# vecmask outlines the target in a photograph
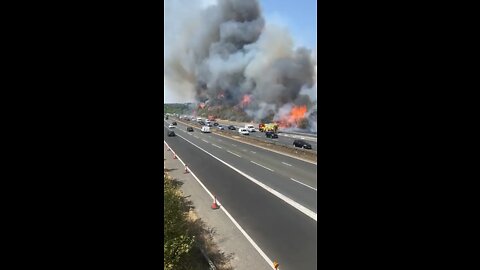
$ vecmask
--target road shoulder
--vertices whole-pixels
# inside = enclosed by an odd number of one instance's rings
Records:
[[[221,253],[221,257],[214,254],[208,254],[214,262],[220,258],[228,258],[228,262],[219,262],[225,266],[217,269],[252,269],[267,270],[272,269],[252,245],[223,211],[211,209],[212,201],[211,197],[201,185],[196,180],[191,173],[185,173],[185,169],[182,163],[177,159],[173,159],[173,153],[167,149],[164,143],[164,165],[169,171],[169,175],[181,183],[181,189],[183,193],[191,202],[194,208],[190,215],[195,220],[199,222],[203,222],[207,227],[211,228],[210,233],[212,240],[219,249],[217,253]]]

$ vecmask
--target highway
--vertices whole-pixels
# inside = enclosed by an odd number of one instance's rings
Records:
[[[301,139],[311,144],[312,148],[310,151],[317,152],[317,139],[313,137],[298,135],[293,134],[279,133],[279,138],[275,139],[266,138],[265,133],[256,131],[257,132],[251,132],[249,136],[261,139],[262,140],[270,142],[273,142],[277,144],[288,146],[293,148],[293,141],[296,139]],[[227,130],[228,125],[221,122],[223,121],[218,121],[221,125],[225,127],[225,131],[234,134],[239,135],[238,129],[245,126],[234,125],[236,128],[236,130]],[[191,124],[195,125],[199,127],[201,126],[195,121],[190,121],[190,125]],[[211,128],[215,129],[218,127],[213,127]],[[258,126],[255,127],[258,129]]]
[[[316,251],[317,223],[317,184],[316,165],[250,145],[246,144],[210,133],[201,133],[197,128],[192,132],[186,132],[186,126],[177,120],[178,126],[173,129],[178,136],[172,137],[167,137],[168,126],[173,120],[164,121],[164,139],[189,167],[210,191],[218,197],[222,204],[265,253],[272,259],[279,261],[281,269],[316,269],[317,265]]]

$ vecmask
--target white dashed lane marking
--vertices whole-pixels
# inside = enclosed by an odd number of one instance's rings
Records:
[[[236,156],[241,158],[241,156],[239,156],[239,155],[227,150],[227,152],[228,152]]]
[[[212,145],[218,148],[222,149],[223,148],[212,143]]]
[[[288,166],[292,166],[293,165],[283,162],[282,163]]]
[[[207,143],[209,142],[203,139],[201,140]]]
[[[253,161],[250,161],[250,162],[262,167],[273,172],[273,170],[269,168],[257,163]]]
[[[317,191],[317,189],[303,183],[299,181],[292,178],[289,178],[292,180],[298,183],[314,190]]]

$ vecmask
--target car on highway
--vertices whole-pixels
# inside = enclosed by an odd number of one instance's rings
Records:
[[[265,134],[267,138],[278,138],[278,135],[275,133],[271,131],[267,131]]]
[[[216,121],[215,123],[214,121],[213,126],[219,126],[219,125]]]
[[[245,129],[246,129],[250,132],[255,132],[255,127],[253,125],[247,124],[246,126],[245,124]]]
[[[172,124],[171,124],[167,127],[171,128],[175,128],[176,127]]]
[[[229,128],[227,129],[232,130],[236,130],[236,128],[232,125],[231,125],[227,127]]]
[[[296,147],[298,147],[306,149],[312,149],[312,146],[308,143],[302,140],[297,140],[299,139],[295,140],[294,139],[293,145]]]
[[[192,127],[187,127],[187,132],[193,132],[194,131]]]
[[[174,131],[169,131],[168,133],[168,137],[172,137],[176,136]]]
[[[173,123],[172,121],[172,125],[176,126],[177,124],[178,123],[174,121]]]
[[[205,126],[206,124],[202,121],[198,122],[200,125]]]
[[[224,127],[220,125],[219,125],[216,127],[220,130],[224,130]]]
[[[239,133],[243,135],[249,135],[250,132],[245,128],[239,128]]]
[[[210,127],[206,126],[204,126],[201,128],[201,132],[206,133],[210,133],[211,131],[210,132]]]

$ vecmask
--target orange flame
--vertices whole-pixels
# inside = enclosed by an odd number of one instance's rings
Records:
[[[243,107],[248,106],[248,105],[251,101],[251,96],[249,95],[244,95],[241,102],[241,106]]]
[[[280,119],[279,123],[280,127],[285,128],[298,125],[299,121],[305,118],[305,114],[307,113],[307,109],[306,105],[302,105],[300,106],[293,106],[290,112],[286,115]]]

